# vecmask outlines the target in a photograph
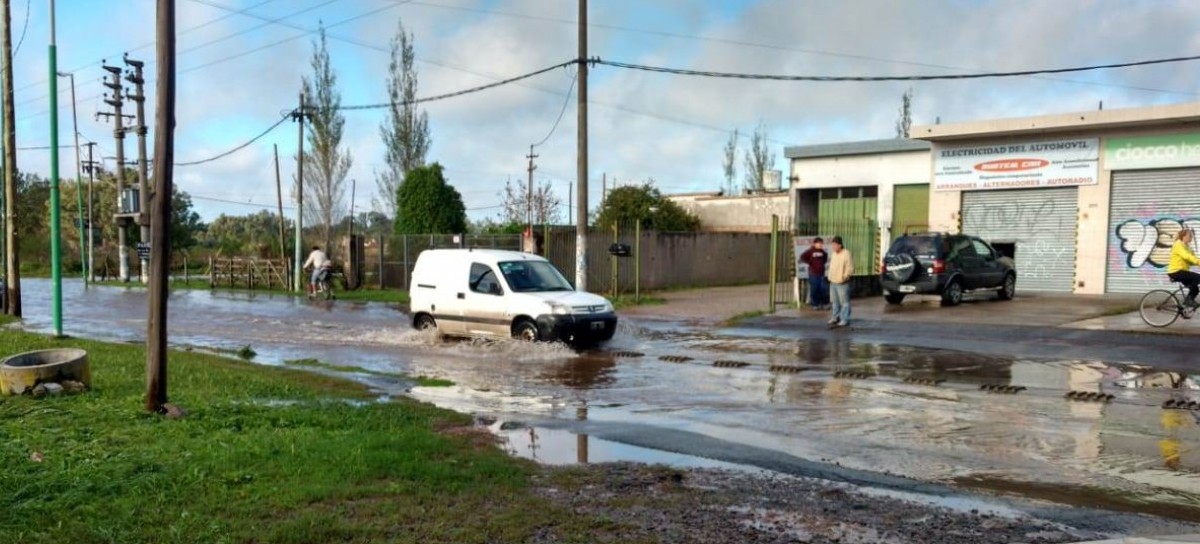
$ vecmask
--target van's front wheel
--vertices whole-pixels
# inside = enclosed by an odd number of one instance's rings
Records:
[[[512,337],[521,341],[534,342],[538,341],[540,337],[537,325],[531,321],[523,319],[515,323],[512,329]]]

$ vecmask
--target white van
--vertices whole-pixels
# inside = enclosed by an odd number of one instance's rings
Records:
[[[602,297],[576,290],[550,262],[539,256],[522,252],[474,249],[437,249],[422,252],[416,262],[410,291],[413,326],[419,330],[436,329],[444,335],[453,336],[497,338],[516,338],[531,341],[560,341],[577,345],[588,345],[610,340],[615,333],[617,317],[611,304]]]

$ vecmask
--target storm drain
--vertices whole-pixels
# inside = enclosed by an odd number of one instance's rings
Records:
[[[1027,388],[1023,386],[1015,386],[999,384],[984,384],[980,386],[980,390],[988,392],[1003,394],[1015,394],[1027,390]]]
[[[909,378],[905,378],[904,383],[918,385],[937,386],[946,382],[946,380],[944,379],[922,378],[910,377]]]
[[[1200,411],[1200,402],[1183,400],[1175,400],[1173,399],[1165,401],[1161,408],[1166,409],[1199,411]]]
[[[658,358],[660,361],[676,363],[680,363],[687,362],[693,360],[692,357],[673,355],[665,355]]]
[[[713,367],[724,368],[744,368],[749,366],[749,363],[741,361],[725,360],[718,360],[713,363]]]
[[[613,357],[620,358],[639,358],[645,355],[642,353],[630,351],[618,351],[611,354]]]
[[[1081,401],[1102,402],[1106,403],[1115,400],[1115,395],[1107,394],[1097,392],[1075,391],[1070,391],[1065,395],[1065,399]]]
[[[805,370],[803,367],[786,365],[771,365],[768,370],[773,373],[787,373],[796,374],[800,373]]]
[[[869,379],[873,376],[867,373],[851,371],[838,371],[833,374],[833,378],[848,379],[858,379],[862,380]]]

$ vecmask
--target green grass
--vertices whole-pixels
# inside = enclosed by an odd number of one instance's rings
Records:
[[[506,455],[487,438],[468,431],[469,417],[408,400],[380,403],[363,386],[309,371],[260,366],[206,354],[172,352],[169,370],[171,401],[187,408],[188,416],[175,421],[143,413],[144,348],[80,340],[57,340],[16,330],[0,329],[0,354],[68,345],[88,350],[94,390],[84,395],[37,400],[27,397],[0,398],[0,529],[6,542],[52,543],[393,542],[527,542],[540,533],[565,542],[590,542],[598,532],[620,531],[610,521],[573,512],[535,495],[530,486],[538,467]]]
[[[657,305],[661,305],[667,303],[664,298],[651,295],[642,295],[638,298],[632,295],[621,295],[614,298],[606,296],[613,305],[615,310],[620,310],[638,306]]]
[[[453,381],[442,379],[423,376],[415,376],[414,380],[419,386],[426,387],[450,387],[456,385]]]
[[[762,310],[756,310],[742,313],[727,319],[723,322],[723,325],[728,326],[737,326],[748,320],[760,317],[765,316],[766,312]]]

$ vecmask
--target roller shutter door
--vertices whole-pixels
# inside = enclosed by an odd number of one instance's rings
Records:
[[[1106,293],[1140,293],[1156,287],[1169,285],[1165,269],[1175,234],[1184,226],[1200,230],[1200,168],[1171,169],[1113,172],[1108,237]]]
[[[1013,252],[1017,270],[1018,291],[1072,292],[1074,284],[1078,211],[1078,187],[1017,190],[975,191],[963,193],[962,214],[963,232],[1006,247]]]

